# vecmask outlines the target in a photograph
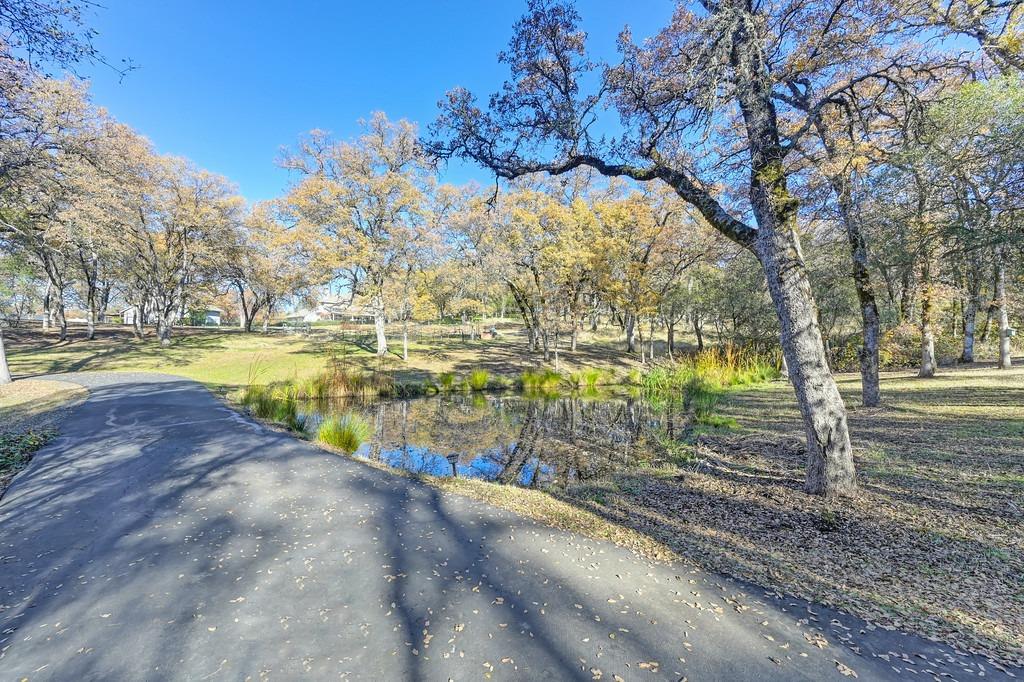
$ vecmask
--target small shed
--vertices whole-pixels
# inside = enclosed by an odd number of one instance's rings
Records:
[[[214,307],[205,308],[204,314],[203,323],[204,326],[220,326],[221,324],[222,310]]]

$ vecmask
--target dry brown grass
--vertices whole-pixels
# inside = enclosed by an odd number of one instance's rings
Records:
[[[638,532],[700,565],[800,597],[845,609],[881,626],[903,628],[1018,665],[1024,662],[1024,369],[983,369],[948,371],[935,380],[918,380],[909,373],[891,373],[883,381],[886,405],[875,409],[851,409],[851,428],[856,448],[860,490],[851,500],[831,501],[803,493],[802,425],[788,385],[780,381],[769,388],[736,394],[722,411],[740,423],[737,431],[699,436],[686,465],[627,472],[569,489],[568,498],[611,523]],[[859,383],[848,375],[840,380],[850,406],[855,404]]]
[[[64,409],[86,398],[87,391],[79,385],[59,381],[24,379],[0,386],[0,498],[3,495],[14,476],[27,465],[35,451],[49,440],[56,432],[55,427]]]
[[[22,379],[0,387],[0,431],[20,431],[43,424],[53,409],[84,399],[88,392],[79,385],[62,381],[31,379]]]

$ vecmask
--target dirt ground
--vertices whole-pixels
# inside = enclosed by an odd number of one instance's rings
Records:
[[[739,428],[702,433],[693,445],[692,461],[682,466],[661,465],[570,489],[568,500],[648,537],[701,564],[787,593],[843,608],[882,626],[910,629],[1011,664],[1024,663],[1024,370],[975,369],[948,370],[932,380],[921,380],[906,372],[883,376],[884,406],[872,409],[856,408],[859,382],[848,375],[839,379],[850,409],[850,427],[857,459],[859,491],[854,498],[831,502],[802,492],[805,452],[802,427],[791,391],[785,382],[732,395],[722,411],[737,420]]]

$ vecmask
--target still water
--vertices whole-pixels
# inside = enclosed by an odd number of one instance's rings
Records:
[[[299,409],[308,417],[307,428],[314,434],[323,416],[348,411],[360,413],[372,426],[373,435],[354,455],[403,470],[437,476],[456,476],[535,488],[558,487],[604,475],[613,470],[647,462],[665,451],[665,443],[682,437],[687,419],[676,405],[653,404],[639,397],[530,397],[514,394],[482,394],[476,393],[365,402],[340,401],[306,403]]]

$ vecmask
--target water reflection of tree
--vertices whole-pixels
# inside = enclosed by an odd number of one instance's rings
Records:
[[[363,408],[375,427],[369,457],[380,461],[383,452],[402,453],[405,468],[435,470],[438,458],[450,457],[476,474],[503,483],[538,487],[550,485],[560,486],[606,474],[613,469],[652,459],[663,437],[673,438],[679,427],[679,415],[669,406],[653,404],[638,398],[595,400],[575,396],[541,399],[510,395],[489,398],[478,394],[380,402]]]
[[[674,435],[678,417],[674,409],[662,409],[638,399],[593,401],[575,397],[544,400],[517,400],[517,407],[521,412],[519,435],[514,445],[496,453],[501,470],[498,480],[503,483],[517,483],[533,487],[550,484],[562,487],[572,482],[602,475],[617,467],[630,466],[653,458],[656,446],[663,434]]]
[[[515,438],[515,428],[503,410],[496,409],[487,399],[480,396],[455,396],[438,398],[407,400],[379,403],[383,410],[382,427],[379,439],[384,447],[407,450],[409,446],[425,448],[442,455],[453,453],[464,455],[505,445]]]

